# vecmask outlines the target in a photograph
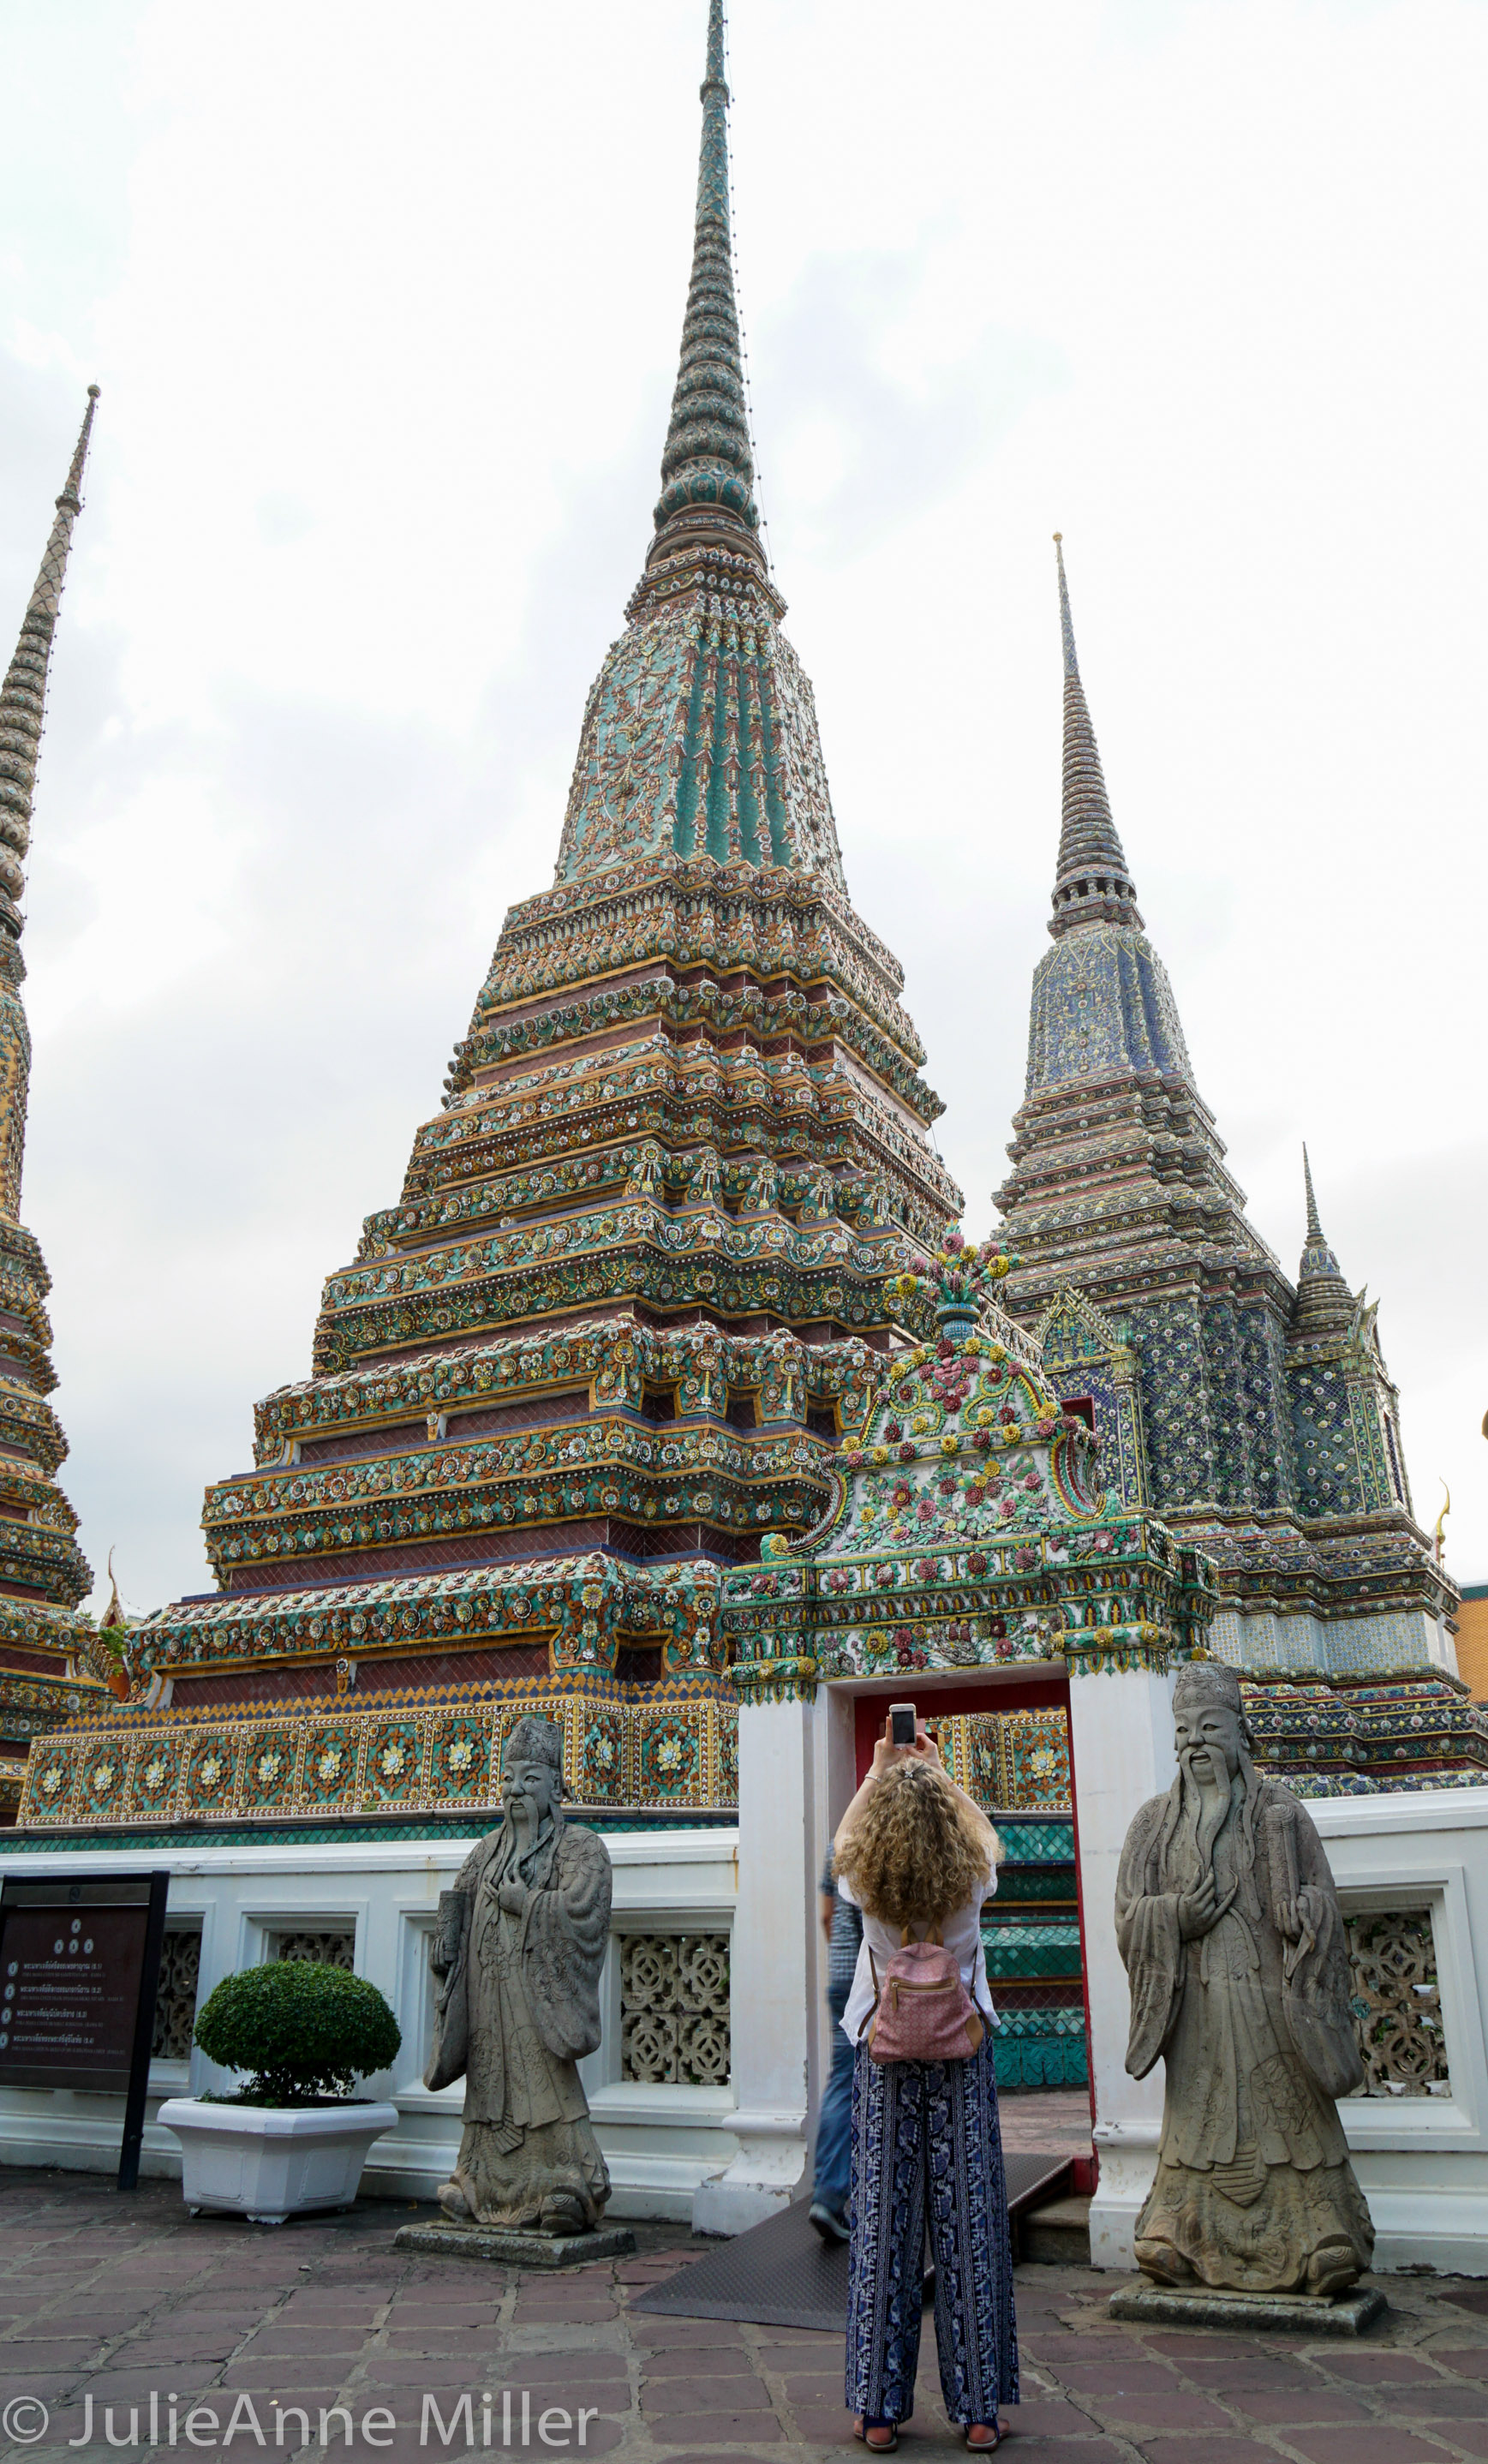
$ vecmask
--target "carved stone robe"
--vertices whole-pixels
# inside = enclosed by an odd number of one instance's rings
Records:
[[[1215,1834],[1200,1790],[1186,1773],[1133,1818],[1124,1848],[1117,1892],[1118,1940],[1131,1986],[1131,2030],[1126,2067],[1139,2079],[1166,2057],[1164,2119],[1156,2180],[1136,2226],[1137,2264],[1161,2279],[1258,2291],[1337,2290],[1368,2265],[1374,2233],[1351,2167],[1334,2100],[1357,2086],[1364,2075],[1352,2020],[1343,1923],[1323,1845],[1302,1804],[1244,1760]],[[1219,1903],[1231,1903],[1209,1932],[1185,1942],[1179,1933],[1178,1898],[1199,1882],[1212,1863]],[[1289,1905],[1299,1910],[1302,1929],[1294,1939],[1280,1921]]]
[[[461,2148],[445,2204],[484,2223],[519,2229],[538,2222],[544,2201],[559,2193],[578,2200],[586,2227],[595,2224],[610,2192],[607,2171],[589,2122],[586,2099],[575,2064],[602,2041],[598,1986],[608,1937],[612,1879],[603,1840],[557,1814],[543,1819],[531,1851],[519,1858],[515,1829],[506,1820],[473,1849],[440,1905],[447,1973],[436,1994],[435,2039],[424,2083],[434,2090],[464,2075],[467,2083]],[[508,1879],[520,1879],[529,1894],[520,1917],[502,1910],[497,1893]]]

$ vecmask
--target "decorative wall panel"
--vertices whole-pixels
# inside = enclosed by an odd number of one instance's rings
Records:
[[[1449,2054],[1442,2024],[1434,1939],[1430,1906],[1420,1905],[1379,1913],[1348,1916],[1346,1925],[1353,1987],[1353,2007],[1368,2075],[1359,2095],[1372,2098],[1450,2095]]]
[[[620,1935],[623,2079],[633,2081],[714,2086],[726,2084],[731,2071],[729,1936],[723,1932],[703,1934],[655,1933]]]
[[[199,1985],[201,1934],[196,1926],[167,1926],[164,1942],[157,1992],[152,2058],[184,2061],[189,2057]]]

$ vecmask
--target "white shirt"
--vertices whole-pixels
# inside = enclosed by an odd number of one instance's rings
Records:
[[[956,1957],[961,1980],[974,2003],[994,2028],[1000,2025],[990,1994],[980,1927],[980,1911],[985,1900],[996,1892],[996,1865],[986,1884],[974,1886],[972,1898],[943,1920],[940,1928],[942,1945]],[[876,2002],[873,1963],[881,1980],[889,1961],[902,1947],[902,1929],[862,1909],[864,1933],[850,1991],[841,2025],[855,2045]],[[842,1899],[861,1909],[861,1903],[846,1881],[839,1878],[836,1888]]]

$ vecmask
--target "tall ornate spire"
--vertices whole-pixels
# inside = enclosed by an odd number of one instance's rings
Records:
[[[19,1221],[31,1052],[29,1028],[21,995],[24,869],[51,653],[98,388],[90,386],[87,409],[10,669],[0,689],[0,1742],[15,1733],[6,1705],[15,1699],[10,1674],[16,1666],[61,1670],[76,1657],[81,1639],[73,1612],[91,1588],[92,1574],[76,1545],[77,1517],[55,1477],[67,1452],[66,1439],[46,1398],[56,1382],[45,1300],[51,1284],[38,1243]],[[50,1677],[30,1733],[40,1733],[81,1699],[72,1687],[60,1693]],[[13,1645],[24,1655],[17,1662],[8,1657]]]
[[[1061,833],[1049,933],[1057,938],[1081,924],[1108,922],[1143,927],[1133,886],[1112,815],[1079,669],[1060,533],[1056,542],[1064,671]]]
[[[1297,1297],[1292,1316],[1292,1334],[1302,1337],[1336,1335],[1352,1326],[1357,1304],[1323,1230],[1317,1206],[1306,1145],[1302,1148],[1306,1220],[1306,1236],[1299,1268]]]
[[[557,880],[567,885],[635,863],[711,861],[721,866],[817,873],[842,899],[847,895],[810,683],[779,627],[785,611],[760,545],[732,268],[722,0],[710,0],[702,137],[691,278],[655,521],[644,573],[626,606],[627,625],[590,693],[559,850]]]
[[[685,539],[716,536],[734,548],[744,544],[763,562],[756,537],[759,516],[753,495],[754,474],[732,265],[727,123],[729,92],[724,74],[724,23],[722,0],[710,0],[706,76],[700,90],[703,117],[692,267],[683,331],[679,371],[662,462],[662,492],[654,512],[660,548],[668,553]]]
[[[24,889],[24,859],[29,849],[31,814],[50,659],[75,520],[81,507],[81,485],[98,388],[90,385],[86,411],[39,572],[23,620],[16,650],[0,691],[0,980],[17,987],[25,973],[18,947],[24,921],[19,905]]]

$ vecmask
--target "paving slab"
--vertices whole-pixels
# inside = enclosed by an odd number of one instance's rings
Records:
[[[842,2402],[843,2337],[824,2330],[640,2313],[634,2305],[664,2275],[677,2282],[718,2244],[689,2239],[675,2223],[634,2226],[635,2250],[558,2276],[499,2263],[473,2269],[394,2246],[408,2203],[361,2200],[347,2216],[268,2232],[222,2218],[190,2220],[175,2185],[148,2182],[103,2225],[98,2211],[118,2194],[40,2171],[9,2176],[0,2197],[0,2464],[64,2457],[93,2398],[98,2458],[164,2464],[147,2439],[153,2393],[164,2446],[169,2390],[180,2421],[200,2403],[227,2421],[239,2395],[251,2396],[275,2453],[300,2446],[295,2411],[348,2410],[357,2464],[528,2464],[563,2452],[630,2464],[863,2464]],[[1488,2286],[1458,2279],[1370,2278],[1388,2306],[1359,2340],[1111,2319],[1112,2278],[1081,2266],[1031,2266],[1017,2271],[1025,2403],[1013,2409],[1009,2464],[1403,2464],[1488,2462]],[[914,2419],[903,2436],[907,2464],[938,2464],[962,2453],[940,2406],[932,2321],[927,2316]],[[538,2443],[538,2419],[583,2412],[584,2446]],[[26,2397],[47,2408],[48,2429],[33,2439],[36,2415],[4,2410]],[[451,2427],[449,2442],[423,2422],[426,2397]],[[457,2408],[468,2392],[475,2439],[469,2453]],[[103,2411],[111,2404],[120,2447],[105,2446]],[[492,2445],[481,2438],[483,2395],[491,2395]],[[510,2396],[511,2439],[502,2440],[502,2401]],[[302,2464],[321,2464],[314,2433]],[[233,2447],[259,2452],[241,2430]]]

